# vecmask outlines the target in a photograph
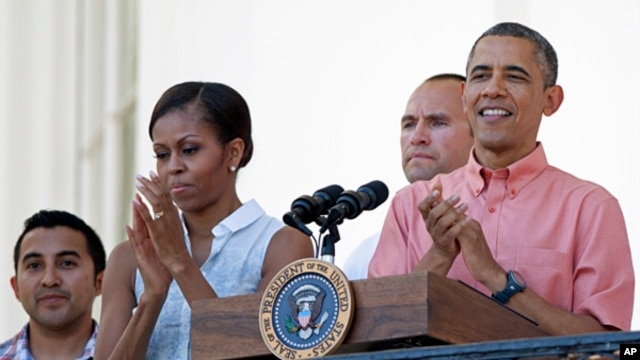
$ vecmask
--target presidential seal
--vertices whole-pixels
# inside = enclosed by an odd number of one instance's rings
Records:
[[[281,359],[302,359],[320,357],[329,354],[339,347],[347,335],[353,317],[354,303],[353,291],[350,283],[342,271],[336,265],[318,259],[310,258],[296,261],[286,266],[273,278],[262,297],[259,314],[261,335],[265,344],[274,355]]]

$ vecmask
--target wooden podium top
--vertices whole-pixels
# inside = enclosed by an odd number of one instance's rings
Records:
[[[549,336],[535,324],[501,304],[460,282],[431,273],[417,273],[404,275],[352,281],[355,303],[355,313],[349,334],[336,353],[372,350],[396,346],[444,344],[456,344],[544,336]],[[263,342],[259,327],[259,307],[262,294],[249,295],[199,301],[194,303],[192,310],[192,359],[233,358],[271,356],[270,352]]]

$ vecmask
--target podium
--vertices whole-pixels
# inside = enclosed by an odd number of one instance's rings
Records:
[[[526,318],[461,282],[431,273],[426,272],[372,279],[351,281],[355,300],[355,312],[349,333],[335,354],[377,350],[401,347],[467,343],[548,336],[542,329]],[[262,293],[240,296],[197,301],[193,305],[191,350],[193,360],[221,358],[270,357],[271,353],[263,342],[259,327],[259,309]]]

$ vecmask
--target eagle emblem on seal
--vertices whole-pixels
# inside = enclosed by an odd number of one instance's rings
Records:
[[[319,288],[313,285],[308,284],[301,286],[292,293],[288,299],[291,309],[291,316],[287,316],[287,330],[291,333],[297,333],[300,338],[305,340],[309,338],[313,333],[318,334],[321,327],[328,316],[326,310],[321,317],[323,302],[325,296],[325,292]]]

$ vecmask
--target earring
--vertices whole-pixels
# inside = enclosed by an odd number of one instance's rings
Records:
[[[229,169],[231,172],[235,172],[236,170],[236,166],[232,165],[229,167]]]

